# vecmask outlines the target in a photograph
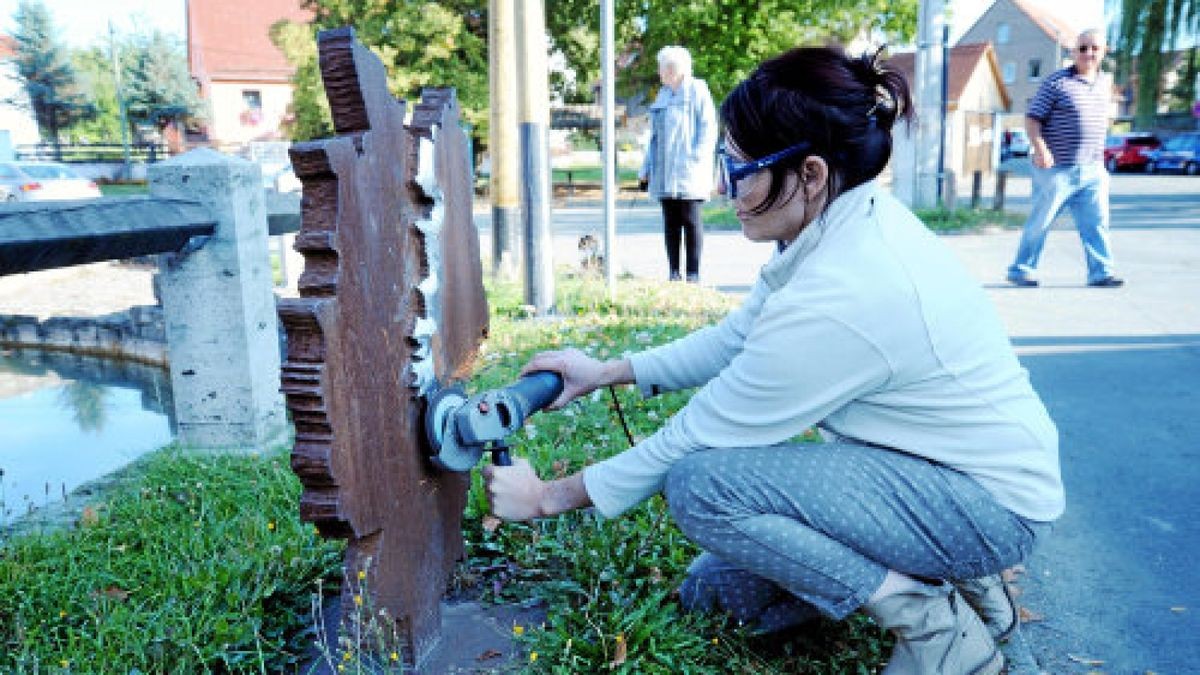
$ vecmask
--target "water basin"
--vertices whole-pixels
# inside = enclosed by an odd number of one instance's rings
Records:
[[[31,350],[1,350],[0,355],[0,524],[5,524],[63,500],[65,496],[83,484],[118,470],[142,455],[170,443],[175,432],[169,377],[162,368],[138,363],[94,358],[59,352]]]

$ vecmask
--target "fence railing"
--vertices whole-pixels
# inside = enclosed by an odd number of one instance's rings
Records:
[[[18,145],[14,146],[14,152],[17,159],[24,161],[51,161],[71,163],[106,162],[125,161],[124,146],[118,143],[96,143],[62,144],[43,143]],[[163,143],[150,142],[130,143],[130,161],[152,163],[168,158],[167,146]]]

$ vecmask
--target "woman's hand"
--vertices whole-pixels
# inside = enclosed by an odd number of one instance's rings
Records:
[[[495,516],[507,521],[524,521],[545,515],[542,511],[542,503],[547,484],[538,477],[529,461],[523,458],[515,458],[512,466],[485,465],[482,470],[485,486],[492,512]]]
[[[574,399],[588,394],[600,387],[611,384],[625,384],[633,381],[632,369],[628,361],[624,359],[602,362],[576,349],[569,349],[560,351],[543,352],[536,355],[522,368],[521,375],[544,370],[557,372],[562,375],[564,382],[563,392],[548,408],[559,409]]]

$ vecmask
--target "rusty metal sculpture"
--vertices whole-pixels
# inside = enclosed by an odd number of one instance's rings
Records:
[[[299,280],[300,299],[283,300],[278,307],[289,341],[281,381],[297,434],[291,462],[304,487],[299,510],[324,536],[348,539],[345,571],[351,581],[364,569],[372,607],[388,611],[407,643],[406,660],[417,663],[435,644],[440,630],[440,603],[454,564],[464,553],[460,526],[469,476],[435,472],[426,461],[427,448],[419,427],[423,406],[420,391],[432,377],[443,383],[467,375],[487,326],[487,308],[482,285],[478,237],[472,223],[470,165],[453,89],[427,90],[405,126],[405,104],[389,95],[383,64],[345,28],[319,34],[321,68],[337,137],[293,145],[292,164],[303,185],[302,226],[295,245],[305,258],[305,269]]]

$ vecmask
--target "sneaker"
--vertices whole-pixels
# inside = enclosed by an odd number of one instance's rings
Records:
[[[1012,284],[1019,287],[1035,287],[1039,286],[1039,282],[1035,279],[1024,276],[1012,274],[1007,275],[1007,281]]]
[[[1019,626],[1019,611],[1010,589],[999,573],[978,579],[953,581],[953,584],[965,600],[978,614],[991,636],[997,643],[1007,641]]]
[[[677,271],[671,271],[669,274],[669,281],[675,282],[682,281],[682,275]]]
[[[694,273],[689,273],[686,277],[686,282],[692,284],[700,284],[700,278],[698,274]]]
[[[1123,279],[1111,275],[1095,281],[1089,281],[1087,286],[1094,287],[1114,288],[1123,286],[1125,282]]]

